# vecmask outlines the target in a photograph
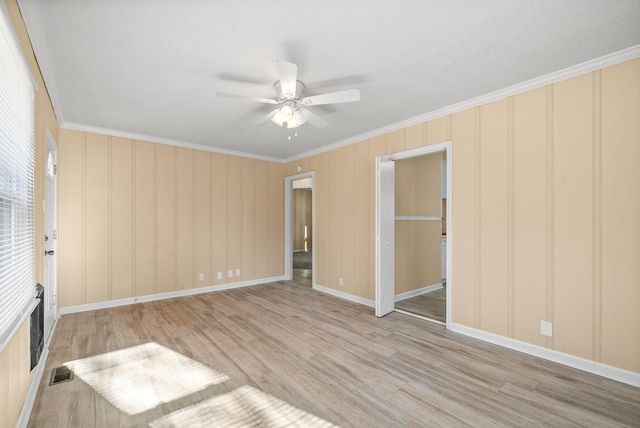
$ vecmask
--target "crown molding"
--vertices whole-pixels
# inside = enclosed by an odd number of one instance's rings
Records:
[[[61,125],[61,129],[66,129],[84,132],[87,132],[117,137],[160,144],[203,151],[233,156],[278,163],[284,163],[283,159],[274,157],[264,156],[238,151],[223,149],[206,145],[193,143],[141,134],[119,131],[111,129],[92,126],[79,124],[71,122],[67,122]]]
[[[554,72],[535,78],[483,95],[433,111],[383,127],[345,139],[329,145],[287,158],[283,162],[288,163],[343,147],[352,144],[435,119],[515,95],[575,77],[624,62],[635,59],[640,57],[640,44]]]

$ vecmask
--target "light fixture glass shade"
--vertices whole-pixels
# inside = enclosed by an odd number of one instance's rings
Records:
[[[272,117],[271,121],[277,125],[281,127],[282,127],[284,123],[284,119],[283,115],[281,111],[279,111]]]
[[[295,109],[293,113],[293,116],[298,126],[302,125],[302,124],[306,123],[307,119],[307,116],[303,110],[299,109]]]
[[[281,108],[280,113],[282,114],[283,120],[284,122],[288,122],[291,120],[293,116],[293,112],[292,108],[288,105],[285,105]]]

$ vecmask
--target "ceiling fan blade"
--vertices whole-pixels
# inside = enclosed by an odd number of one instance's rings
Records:
[[[277,65],[281,88],[282,93],[285,98],[295,98],[296,93],[297,71],[297,65],[290,62],[284,61],[277,61]]]
[[[301,103],[306,106],[312,106],[337,103],[352,102],[359,101],[361,97],[359,89],[350,89],[347,90],[324,94],[314,96],[306,97],[301,100]]]
[[[277,104],[280,102],[279,101],[271,99],[262,98],[256,97],[252,97],[240,95],[221,92],[216,92],[217,97],[223,97],[230,98],[247,100],[259,102],[269,104]]]
[[[271,112],[259,120],[254,123],[256,124],[254,125],[259,126],[263,125],[272,119],[279,110],[280,109],[276,109]]]
[[[314,127],[321,128],[327,125],[329,123],[328,122],[317,115],[313,113],[306,109],[300,108],[298,110],[302,110],[306,116],[308,122],[314,126]]]

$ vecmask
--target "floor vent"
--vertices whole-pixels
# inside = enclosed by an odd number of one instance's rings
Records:
[[[52,372],[50,381],[49,385],[59,384],[64,382],[73,380],[74,376],[72,370],[65,366],[61,366],[53,369]]]

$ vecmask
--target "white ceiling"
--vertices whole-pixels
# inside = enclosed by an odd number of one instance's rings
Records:
[[[407,120],[640,44],[640,0],[394,0],[298,0],[227,0],[18,0],[61,126],[155,141],[274,160],[292,159],[305,153],[358,138]],[[362,95],[361,102],[311,107],[312,111],[330,123],[322,130],[305,123],[290,141],[286,137],[293,132],[269,123],[257,128],[254,123],[274,108],[270,105],[215,96],[217,91],[267,98],[275,97],[274,83],[277,79],[276,59],[298,64],[298,78],[306,84],[305,96],[359,87]]]

